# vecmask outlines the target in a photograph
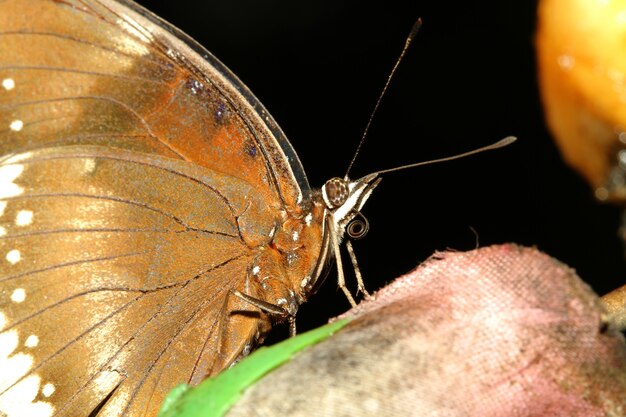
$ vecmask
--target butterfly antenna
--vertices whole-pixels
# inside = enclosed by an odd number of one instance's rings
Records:
[[[462,158],[487,151],[499,149],[510,145],[518,139],[512,136],[507,137],[489,145],[456,155],[422,162],[415,163],[378,171],[371,174],[382,174],[416,167],[444,162]]]
[[[422,19],[418,18],[408,35],[403,48],[391,71],[371,113],[356,150],[349,165],[344,178],[347,178],[364,142],[374,117],[393,77],[399,65],[403,59],[410,45],[420,29],[422,25]]]

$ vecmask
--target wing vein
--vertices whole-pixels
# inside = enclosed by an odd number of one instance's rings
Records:
[[[136,201],[114,196],[94,195],[78,193],[42,193],[40,194],[21,195],[13,197],[0,198],[0,201],[18,200],[22,199],[60,197],[69,198],[89,198],[99,200],[107,200],[139,207],[154,212],[170,219],[179,224],[189,231],[195,231],[235,238],[237,237],[241,238],[240,234],[237,236],[223,232],[204,229],[195,228],[187,224],[180,218],[169,212],[165,211],[141,201]],[[0,240],[4,237],[0,236]]]
[[[5,239],[15,239],[43,235],[48,235],[68,233],[100,233],[104,232],[109,233],[170,233],[175,232],[168,229],[146,228],[83,228],[85,229],[77,228],[67,228],[63,229],[41,230],[35,230],[18,233],[8,234],[0,236],[0,240]],[[210,234],[220,234],[216,232]]]
[[[103,366],[103,369],[119,356],[126,346],[134,340],[137,335],[162,313],[163,308],[169,305],[171,301],[179,295],[191,282],[212,271],[240,258],[242,255],[229,259],[218,265],[209,268],[205,271],[191,278],[185,282],[177,283],[182,286],[166,301],[161,304],[156,312],[138,328],[136,332],[131,336]],[[94,375],[80,388],[66,401],[62,407],[57,410],[54,416],[58,415],[62,410],[70,404],[73,400],[96,376]],[[203,305],[215,298],[215,296],[206,300]],[[145,381],[145,375],[139,381]],[[135,390],[130,398],[134,398]],[[170,343],[167,344],[166,349],[172,342],[170,339]],[[162,355],[162,350],[158,357]],[[130,399],[128,403],[133,402]]]
[[[0,110],[12,109],[16,108],[43,104],[56,103],[65,101],[82,100],[92,100],[109,102],[120,107],[135,118],[146,131],[151,139],[158,142],[167,148],[179,158],[183,160],[189,160],[186,156],[180,153],[166,142],[155,135],[145,119],[139,114],[129,105],[115,98],[107,96],[86,95],[84,96],[73,96],[47,99],[43,100],[35,100],[11,104],[9,105],[0,105]]]
[[[122,74],[106,73],[94,71],[81,70],[72,68],[49,66],[36,66],[14,65],[8,65],[4,66],[0,66],[0,70],[8,70],[43,71],[62,72],[103,77],[116,78],[129,81],[143,81],[158,85],[169,86],[166,82],[161,81],[146,77],[133,76]]]
[[[25,31],[0,31],[0,37],[5,36],[35,36],[50,37],[90,46],[95,48],[141,61],[144,61],[152,63],[160,67],[164,70],[170,70],[172,69],[161,60],[153,58],[153,55],[149,54],[140,55],[138,54],[133,54],[117,49],[82,39],[59,33],[51,32]],[[151,48],[156,50],[160,53],[163,53],[159,49]]]
[[[0,391],[0,396],[31,374],[37,371],[41,367],[45,365],[48,361],[53,359],[74,343],[93,330],[101,325],[111,318],[125,309],[130,305],[145,295],[146,294],[139,294],[136,298],[125,304],[115,311],[112,312],[107,316],[84,331],[61,347],[56,351],[40,362],[26,374],[17,380],[11,385],[7,387],[4,391]]]
[[[205,299],[184,323],[181,324],[176,332],[172,336],[161,350],[155,359],[151,362],[149,367],[144,371],[142,377],[130,396],[122,413],[122,416],[131,405],[137,393],[142,386],[156,364],[166,352],[171,344],[172,345],[188,325],[194,321],[199,313],[203,310],[205,306],[217,298],[224,291],[229,288],[225,285],[212,296],[214,297]],[[224,263],[217,267],[199,274],[194,278],[196,279],[226,264]],[[231,261],[239,258],[239,257],[231,259]],[[184,290],[184,286],[181,290]]]
[[[4,282],[28,276],[34,274],[51,271],[57,269],[63,268],[76,265],[82,265],[91,263],[102,262],[126,257],[130,257],[140,255],[147,253],[146,250],[142,252],[134,252],[123,254],[113,255],[102,257],[87,259],[85,259],[58,264],[47,266],[43,268],[37,269],[3,277],[0,282]]]
[[[231,212],[231,213],[236,220],[238,216],[235,209],[226,196],[222,194],[219,190],[202,180],[183,173],[179,171],[143,161],[130,160],[115,156],[98,154],[94,155],[88,154],[87,153],[83,154],[75,153],[77,154],[59,155],[40,157],[33,157],[27,160],[19,161],[23,164],[36,162],[46,160],[62,159],[85,158],[93,158],[113,160],[147,166],[172,174],[193,182],[206,188],[216,195],[227,205]]]
[[[135,139],[139,140],[144,139],[148,139],[151,137],[146,134],[131,134],[111,132],[112,133],[100,133],[86,134],[86,133],[64,136],[56,140],[45,142],[44,146],[38,145],[30,145],[14,148],[12,153],[16,154],[43,148],[55,147],[59,145],[72,146],[76,145],[79,146],[83,145],[88,146],[101,146],[103,145],[91,144],[81,144],[80,141],[94,139],[120,138],[127,139]],[[72,143],[73,140],[79,143]]]

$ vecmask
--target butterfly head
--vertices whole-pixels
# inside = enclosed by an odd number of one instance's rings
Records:
[[[322,222],[324,223],[322,245],[315,272],[309,276],[311,278],[303,281],[302,288],[303,292],[308,295],[315,293],[323,281],[329,269],[330,261],[338,255],[337,250],[346,233],[353,239],[362,238],[367,233],[368,227],[367,220],[359,213],[374,189],[379,183],[381,179],[378,174],[373,173],[356,180],[335,177],[328,180],[321,189],[321,198],[318,202],[318,207],[323,208]]]
[[[348,178],[332,178],[327,181],[322,188],[322,196],[328,211],[328,219],[331,223],[339,241],[341,241],[347,230],[350,237],[357,238],[363,237],[365,233],[351,233],[350,223],[356,217],[360,215],[360,211],[376,186],[378,185],[381,179],[378,174],[374,173],[353,181]]]

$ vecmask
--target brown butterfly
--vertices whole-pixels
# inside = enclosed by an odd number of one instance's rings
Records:
[[[357,181],[334,178],[320,191],[311,190],[297,155],[274,120],[246,87],[212,55],[175,28],[130,1],[98,0],[1,0],[0,5],[0,156],[0,300],[0,415],[38,417],[63,416],[154,416],[165,394],[179,382],[195,383],[224,369],[262,339],[274,322],[293,318],[299,305],[317,288],[349,225],[379,181],[375,173]]]
[[[226,368],[262,340],[274,322],[292,321],[299,306],[318,288],[333,257],[338,265],[339,285],[354,305],[345,286],[339,253],[344,236],[361,237],[368,229],[358,213],[380,179],[381,170],[355,181],[333,177],[319,190],[311,190],[296,153],[270,115],[246,87],[212,55],[181,32],[129,0],[0,0],[0,285],[0,416],[16,417],[87,416],[154,416],[168,390],[183,382],[193,384]],[[510,139],[456,157],[504,146]],[[359,290],[366,291],[357,272]]]

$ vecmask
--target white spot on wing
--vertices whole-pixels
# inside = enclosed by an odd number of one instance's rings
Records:
[[[0,331],[4,329],[5,328],[7,324],[7,320],[5,314],[1,312],[0,313]]]
[[[12,264],[15,264],[21,260],[21,254],[19,250],[15,249],[9,251],[6,256],[6,260]]]
[[[50,417],[54,412],[54,408],[50,403],[42,401],[35,401],[39,393],[40,384],[40,377],[36,374],[28,376],[19,382],[19,380],[26,375],[33,365],[33,355],[15,352],[18,346],[19,338],[18,332],[14,329],[0,334],[0,378],[0,416],[13,417]],[[44,393],[51,391],[48,387]]]
[[[14,120],[10,123],[9,128],[14,131],[17,132],[21,131],[24,125],[23,121],[18,119]]]
[[[299,238],[299,235],[298,231],[293,231],[292,236],[292,240],[295,242],[297,242]]]
[[[5,90],[9,91],[15,88],[15,83],[13,79],[11,78],[6,78],[2,81],[2,85]]]
[[[0,215],[1,217],[4,213],[5,208],[6,210],[7,202],[5,201],[0,201]]]
[[[86,174],[90,174],[94,172],[96,167],[96,160],[93,158],[86,158],[84,162],[84,171]]]
[[[17,330],[11,330],[6,332],[0,333],[0,368],[2,371],[0,374],[0,392],[4,391],[16,381],[27,373],[31,368],[33,364],[33,359],[32,355],[21,353],[13,353],[17,347],[19,339]]]
[[[24,344],[25,347],[29,348],[33,348],[37,346],[38,346],[39,340],[38,336],[34,335],[29,335]]]
[[[29,210],[20,210],[17,214],[16,216],[15,223],[17,226],[24,226],[28,225],[32,223],[33,216],[33,212]]]
[[[45,397],[49,397],[54,393],[55,389],[54,385],[50,383],[46,383],[42,388],[42,393]]]
[[[23,188],[12,182],[21,175],[24,169],[24,166],[20,164],[16,164],[14,165],[8,165],[0,166],[0,198],[12,197],[19,195],[23,193]],[[6,201],[4,205],[6,206]]]
[[[6,229],[4,227],[0,226],[0,236],[2,236],[6,235]]]
[[[308,213],[305,218],[306,225],[310,227],[313,217],[311,213]]]
[[[15,350],[18,344],[18,337],[17,330],[12,330],[6,332],[0,333],[0,364],[2,364],[2,361],[7,359],[10,354]]]
[[[260,267],[257,265],[255,265],[252,269],[253,276],[254,275],[258,275],[260,271]]]
[[[8,417],[28,416],[29,417],[50,417],[54,412],[54,408],[50,403],[41,401],[34,401],[39,391],[40,379],[39,375],[31,375],[26,378],[15,385],[0,396],[0,412],[2,412]]]
[[[19,163],[23,161],[32,157],[32,152],[23,152],[25,153],[10,155],[12,156],[7,156],[4,160],[4,165],[15,164]]]
[[[13,292],[11,296],[11,300],[16,303],[20,303],[24,301],[26,297],[26,293],[24,289],[22,288],[18,288],[13,291]]]

